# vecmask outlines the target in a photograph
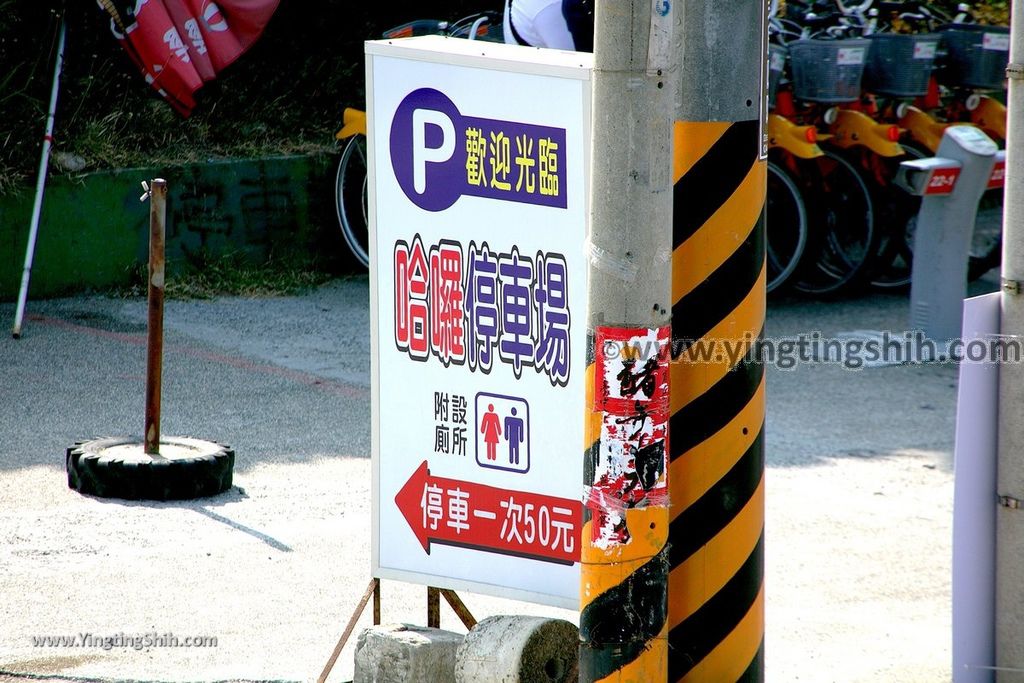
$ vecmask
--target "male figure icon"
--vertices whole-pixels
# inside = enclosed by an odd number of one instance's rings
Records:
[[[520,445],[524,438],[524,422],[522,418],[518,417],[516,407],[511,407],[511,415],[506,417],[504,421],[505,437],[509,444],[509,463],[518,465],[520,458]]]

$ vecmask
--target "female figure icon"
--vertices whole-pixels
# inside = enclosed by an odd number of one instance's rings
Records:
[[[501,425],[499,417],[495,412],[493,404],[488,404],[488,411],[482,417],[480,423],[480,430],[483,435],[487,450],[487,460],[496,460],[496,446],[499,440],[501,433]]]

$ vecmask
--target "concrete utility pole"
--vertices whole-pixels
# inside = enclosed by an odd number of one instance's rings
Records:
[[[997,512],[996,545],[996,659],[997,681],[1020,681],[1024,675],[1024,563],[1020,562],[1024,554],[1024,419],[1020,413],[1024,404],[1024,363],[1002,363],[999,369],[998,450],[997,490],[1000,506]],[[1024,171],[1021,153],[1024,143],[1024,38],[1024,2],[1013,2],[1011,13],[1011,37],[1008,70],[1008,95],[1007,150],[1003,230],[1001,330],[1003,337],[1019,342],[1024,338]]]
[[[594,403],[589,405],[584,483],[588,491],[582,544],[580,681],[667,680],[666,599],[668,514],[667,473],[668,339],[669,333],[672,194],[671,169],[673,95],[672,4],[670,0],[598,0],[596,9],[591,196],[590,275],[588,326],[593,351]]]
[[[767,166],[764,127],[766,108],[767,1],[763,0],[679,0],[675,18],[681,78],[677,88],[673,249],[672,334],[674,345],[709,344],[725,339],[751,347],[762,334],[765,316],[764,209]],[[668,637],[670,681],[760,681],[764,679],[764,440],[765,389],[763,365],[756,359],[756,349],[733,365],[729,360],[706,362],[682,352],[672,363],[670,468],[671,512]]]

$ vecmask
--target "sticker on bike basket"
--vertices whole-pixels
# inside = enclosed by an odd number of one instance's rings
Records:
[[[982,50],[1003,51],[1009,51],[1010,43],[1010,38],[1008,34],[998,33],[983,33]]]
[[[931,41],[916,41],[914,44],[913,59],[918,60],[932,60],[936,57],[937,42]]]
[[[412,92],[403,99],[395,113],[390,130],[390,155],[395,176],[404,194],[417,206],[428,211],[442,211],[450,207],[463,195],[567,209],[566,176],[566,129],[519,122],[464,116],[446,95],[432,88],[422,88]]]
[[[853,47],[851,48],[840,48],[837,53],[836,65],[840,66],[852,66],[864,64],[865,59],[865,48],[859,47]]]

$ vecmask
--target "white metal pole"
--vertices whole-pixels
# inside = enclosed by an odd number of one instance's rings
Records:
[[[57,53],[45,132],[39,167],[33,211],[27,245],[24,267],[13,329],[13,337],[16,339],[20,337],[37,237],[51,146],[57,100],[64,53],[66,30],[66,17],[62,16],[60,24]]]
[[[995,669],[999,683],[1024,680],[1024,571],[1020,556],[1024,551],[1024,461],[1024,430],[1020,415],[1021,402],[1024,398],[1024,364],[1003,361],[999,368],[997,491],[998,499],[996,537]],[[1008,93],[1007,150],[1003,226],[1001,332],[1003,340],[1020,340],[1024,332],[1024,297],[1021,292],[1024,281],[1024,169],[1021,156],[1024,152],[1024,12],[1024,2],[1013,2],[1011,9],[1011,30],[1008,75]]]

